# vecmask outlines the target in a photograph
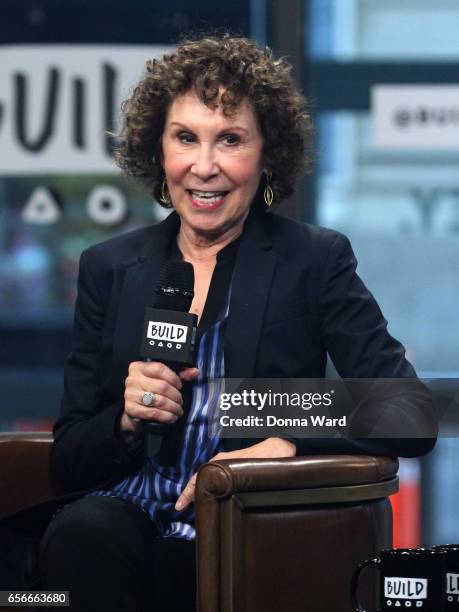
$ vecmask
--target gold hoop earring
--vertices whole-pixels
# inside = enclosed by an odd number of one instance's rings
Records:
[[[170,195],[168,189],[167,183],[165,178],[164,178],[161,184],[161,192],[160,201],[164,204],[170,204],[171,202]]]
[[[274,198],[274,193],[271,187],[270,182],[270,181],[272,177],[272,173],[270,172],[266,174],[266,179],[267,183],[264,189],[263,193],[264,201],[266,205],[268,208],[272,205]]]

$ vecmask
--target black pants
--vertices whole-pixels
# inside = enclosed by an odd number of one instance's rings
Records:
[[[195,552],[194,542],[173,538],[159,539],[155,526],[146,514],[134,505],[118,498],[93,496],[80,499],[64,508],[53,518],[42,539],[40,553],[40,573],[44,590],[68,590],[70,594],[70,609],[74,612],[193,612],[195,608],[196,587]]]

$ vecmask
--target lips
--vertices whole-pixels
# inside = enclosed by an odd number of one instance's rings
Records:
[[[222,204],[229,191],[210,191],[192,190],[188,190],[189,194],[190,194],[192,203],[196,206],[202,208],[214,208]]]

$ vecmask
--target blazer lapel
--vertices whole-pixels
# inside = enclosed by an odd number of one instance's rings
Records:
[[[225,376],[229,378],[249,378],[254,376],[259,341],[273,276],[278,256],[273,252],[269,231],[269,222],[267,213],[260,213],[252,209],[247,221],[238,251],[233,277],[232,290],[229,313],[225,337]]]
[[[124,369],[126,364],[139,359],[140,343],[144,317],[146,307],[153,304],[155,297],[155,290],[161,268],[166,258],[170,242],[177,233],[179,225],[179,219],[177,214],[174,212],[161,223],[152,228],[152,237],[138,257],[120,266],[118,274],[123,277],[120,298],[117,324],[114,336],[115,347],[114,354],[118,356],[120,366]]]

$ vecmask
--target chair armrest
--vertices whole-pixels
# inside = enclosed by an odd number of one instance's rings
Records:
[[[277,459],[245,459],[223,460],[207,463],[200,468],[197,481],[197,493],[207,499],[211,496],[218,498],[224,498],[236,493],[263,491],[302,489],[321,487],[336,487],[354,485],[362,485],[381,482],[395,477],[398,469],[398,462],[395,458],[345,455],[341,456],[307,456]]]
[[[198,607],[198,611],[217,612],[220,608],[222,563],[227,563],[226,554],[239,545],[231,539],[239,532],[237,524],[241,525],[241,514],[253,507],[263,512],[285,512],[306,507],[310,504],[346,504],[366,499],[374,500],[386,497],[397,490],[397,479],[398,461],[394,458],[361,456],[307,456],[277,459],[255,459],[221,460],[205,464],[199,469],[195,492]],[[231,563],[228,567],[235,568],[240,565]]]
[[[57,491],[51,480],[49,470],[49,458],[52,442],[52,434],[47,432],[39,432],[35,433],[0,433],[0,518],[13,513],[37,502],[43,501],[56,495]]]

